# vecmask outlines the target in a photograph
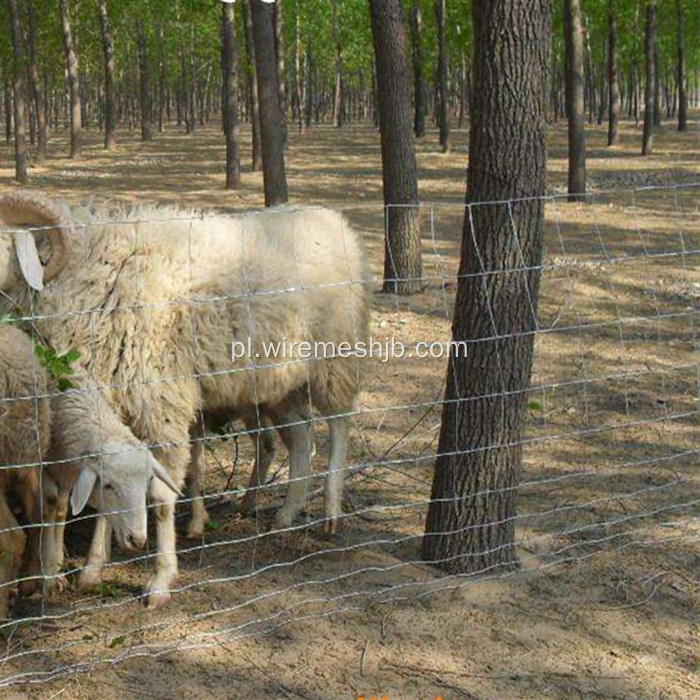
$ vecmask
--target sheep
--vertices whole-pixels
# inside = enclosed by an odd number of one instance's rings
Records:
[[[0,335],[0,550],[14,554],[12,562],[0,572],[3,585],[16,578],[21,553],[26,552],[21,591],[27,593],[33,589],[42,574],[46,576],[45,591],[50,594],[62,589],[66,582],[59,574],[63,561],[63,531],[69,496],[73,513],[78,515],[89,501],[100,512],[105,513],[120,545],[129,550],[144,548],[147,536],[146,493],[153,476],[176,488],[166,471],[120,420],[94,385],[79,375],[71,378],[72,389],[61,392],[37,361],[30,338],[17,327],[3,323]],[[24,519],[29,528],[29,536],[25,536],[9,508],[7,497],[13,490],[21,502]],[[0,588],[0,616],[6,614],[9,584]]]
[[[282,208],[231,216],[144,206],[96,214],[82,210],[73,213],[40,194],[15,192],[0,198],[0,227],[13,236],[0,235],[0,289],[26,312],[32,299],[41,331],[57,349],[80,347],[86,367],[101,387],[109,388],[111,401],[139,440],[147,442],[179,488],[183,483],[190,458],[189,432],[202,412],[254,411],[256,406],[272,407],[290,448],[290,469],[294,478],[275,522],[287,527],[305,504],[311,447],[310,427],[294,393],[307,384],[312,405],[329,421],[330,451],[326,495],[328,530],[334,531],[340,516],[343,478],[347,452],[347,414],[352,410],[358,390],[359,362],[350,352],[322,361],[301,356],[298,342],[333,342],[350,346],[367,338],[369,302],[365,259],[359,238],[339,213],[320,208]],[[157,486],[152,490],[155,501],[157,552],[154,572],[146,588],[147,604],[151,608],[168,601],[177,570],[173,491]],[[262,344],[284,340],[298,344],[284,361],[266,357]],[[231,343],[250,339],[251,350],[232,365]]]

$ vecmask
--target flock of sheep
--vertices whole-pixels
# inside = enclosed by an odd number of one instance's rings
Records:
[[[253,510],[273,454],[272,430],[277,429],[290,455],[290,478],[285,501],[276,518],[276,526],[288,527],[305,506],[312,449],[311,411],[313,407],[328,421],[330,442],[325,498],[327,530],[334,533],[341,511],[343,476],[346,469],[348,421],[359,387],[359,360],[350,353],[327,358],[265,357],[263,344],[282,341],[356,345],[368,335],[370,300],[366,263],[359,237],[338,213],[322,208],[283,208],[230,216],[143,206],[100,211],[65,206],[37,194],[18,192],[0,198],[0,313],[15,320],[0,326],[0,617],[6,617],[11,586],[18,579],[20,592],[63,590],[63,538],[69,502],[75,516],[89,503],[98,512],[93,539],[77,585],[88,589],[99,583],[113,537],[126,549],[143,549],[147,540],[147,501],[155,511],[157,549],[154,571],[144,595],[149,608],[167,602],[177,572],[175,506],[187,478],[193,507],[187,535],[200,536],[208,518],[200,490],[203,475],[202,450],[206,425],[211,421],[243,419],[256,446],[256,461],[242,511]],[[36,359],[34,343],[38,338],[60,357],[76,349],[80,354],[79,368],[66,387]],[[231,343],[250,339],[250,356],[232,362]]]

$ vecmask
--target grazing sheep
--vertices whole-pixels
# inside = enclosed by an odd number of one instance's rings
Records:
[[[0,561],[5,554],[10,565],[0,567],[0,584],[16,579],[20,559],[25,551],[23,592],[29,592],[43,575],[47,576],[46,589],[49,593],[64,586],[65,582],[58,574],[63,562],[63,531],[69,496],[74,514],[78,515],[89,501],[99,512],[105,513],[120,545],[127,549],[139,549],[145,545],[147,532],[146,494],[153,476],[176,488],[166,471],[122,423],[95,386],[79,377],[72,378],[73,389],[63,392],[58,391],[36,359],[30,338],[16,327],[4,324],[0,329]],[[29,533],[27,538],[9,508],[7,497],[12,492],[19,501]],[[9,584],[0,588],[0,616],[5,615]]]
[[[347,417],[358,391],[358,361],[350,352],[324,361],[301,357],[299,342],[355,343],[367,339],[369,302],[364,254],[358,237],[339,213],[319,208],[282,208],[236,216],[208,215],[169,208],[140,207],[97,215],[84,211],[71,212],[35,193],[14,193],[0,198],[0,287],[25,313],[30,307],[31,288],[44,291],[33,299],[38,328],[59,351],[80,347],[87,371],[102,386],[110,388],[110,400],[139,439],[147,441],[178,486],[183,484],[190,457],[189,433],[201,412],[254,411],[256,406],[270,406],[290,448],[290,470],[297,480],[290,482],[284,506],[277,517],[278,526],[288,525],[305,504],[308,475],[311,449],[310,427],[294,393],[307,384],[311,403],[330,423],[330,453],[325,503],[329,529],[334,532],[340,512],[347,447]],[[154,492],[158,547],[156,570],[147,587],[149,607],[166,601],[177,570],[174,512],[176,498],[170,489],[156,485]],[[287,359],[266,358],[263,344],[285,340],[298,344]],[[248,343],[252,345],[244,358],[232,363],[232,341]],[[30,234],[22,227],[39,227]]]

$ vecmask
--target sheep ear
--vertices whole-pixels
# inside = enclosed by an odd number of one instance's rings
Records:
[[[24,277],[29,286],[37,291],[43,291],[43,278],[44,272],[38,252],[34,236],[30,231],[21,231],[14,234],[15,249],[21,270]]]
[[[71,509],[74,516],[79,515],[86,505],[92,493],[94,487],[97,480],[97,476],[93,470],[85,466],[81,471],[77,481],[74,486],[71,495]]]
[[[184,495],[165,468],[160,463],[149,451],[148,459],[155,478],[159,479],[161,481],[177,495],[182,498]]]

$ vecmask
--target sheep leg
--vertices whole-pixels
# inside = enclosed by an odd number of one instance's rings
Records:
[[[0,495],[0,619],[8,619],[11,583],[16,579],[21,567],[22,558],[26,543],[26,536],[20,527],[2,495]]]
[[[63,547],[63,538],[59,540],[56,525],[58,518],[59,504],[62,497],[67,502],[68,494],[62,492],[60,487],[48,473],[44,472],[42,476],[43,514],[44,527],[40,531],[40,539],[41,555],[44,579],[44,596],[50,598],[66,589],[68,585],[67,579],[60,574],[62,563],[62,558],[59,554],[58,547]]]
[[[197,539],[202,537],[206,524],[209,520],[209,515],[205,506],[204,499],[201,494],[204,481],[205,463],[203,459],[204,443],[204,425],[202,420],[198,419],[190,432],[191,442],[190,462],[188,470],[189,479],[188,480],[187,495],[191,503],[191,516],[186,533],[186,538]]]
[[[328,472],[325,487],[325,511],[326,519],[324,527],[327,534],[334,535],[337,531],[338,521],[342,513],[343,486],[347,456],[348,425],[346,417],[342,416],[328,419],[330,434],[330,452]]]
[[[20,579],[22,579],[18,586],[19,594],[23,596],[29,595],[37,591],[40,587],[42,570],[41,553],[42,529],[42,517],[38,470],[33,469],[25,473],[21,483],[22,487],[20,491],[21,505],[27,525],[27,537],[22,564]]]
[[[310,424],[305,420],[303,411],[293,410],[282,412],[276,412],[276,417],[280,434],[289,452],[290,460],[290,480],[284,504],[278,513],[275,522],[276,527],[282,529],[290,527],[295,518],[306,505],[308,490],[312,444]]]
[[[239,506],[239,512],[246,516],[250,515],[257,510],[261,486],[266,482],[268,472],[275,456],[275,439],[272,431],[273,423],[269,417],[262,415],[260,422],[260,429],[258,429],[257,422],[250,417],[244,418],[245,426],[250,435],[255,447],[255,461],[248,488]]]
[[[109,561],[111,550],[112,528],[106,517],[98,516],[96,523],[95,528],[88,555],[84,568],[81,570],[78,581],[78,588],[83,591],[88,591],[101,584],[104,565]]]
[[[170,489],[161,482],[156,480],[151,486],[151,495],[155,503],[157,551],[155,562],[155,573],[151,578],[145,592],[147,599],[147,607],[152,609],[164,604],[171,598],[170,587],[178,572],[178,566],[176,552],[175,509],[177,497]]]

